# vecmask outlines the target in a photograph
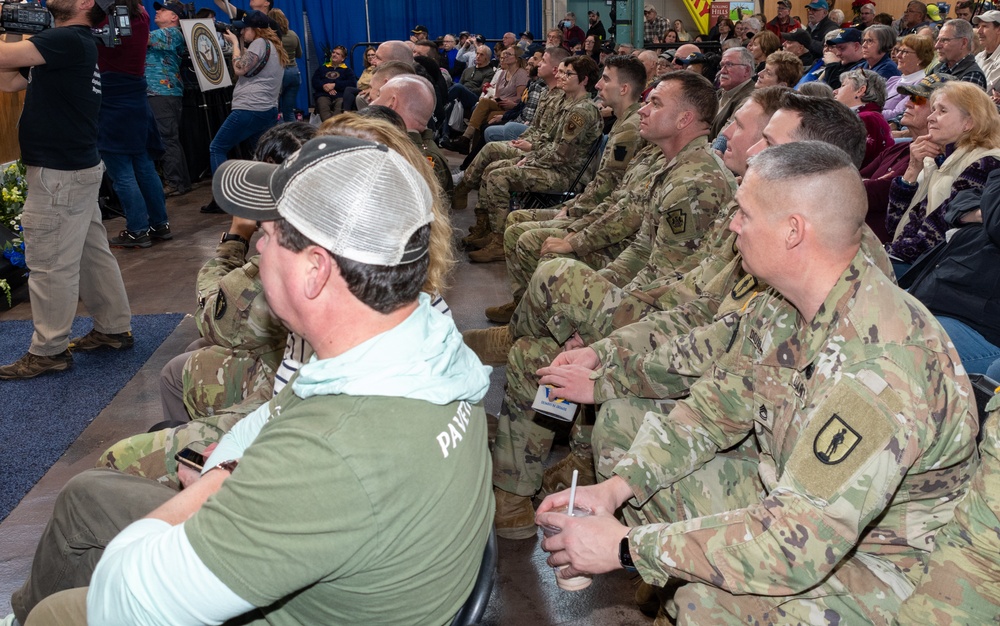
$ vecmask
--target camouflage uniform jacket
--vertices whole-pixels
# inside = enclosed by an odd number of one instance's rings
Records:
[[[555,134],[556,124],[560,116],[565,98],[565,92],[559,88],[551,88],[540,97],[536,112],[527,129],[518,138],[533,144],[534,149],[539,148],[541,143],[551,141]]]
[[[767,285],[745,272],[742,266],[742,257],[738,253],[721,255],[732,260],[705,283],[696,297],[680,298],[675,306],[666,310],[651,312],[641,320],[620,328],[604,339],[591,344],[602,364],[594,386],[596,403],[627,396],[661,399],[683,397],[696,381],[727,348],[739,318],[736,314],[755,296],[770,289]],[[865,225],[862,230],[861,250],[893,281],[894,275],[890,259],[877,235]],[[734,250],[735,234],[730,232],[722,248],[726,251]],[[696,274],[699,279],[705,278],[706,272]]]
[[[949,520],[979,460],[975,450],[976,416],[967,379],[947,336],[926,309],[894,284],[859,250],[811,321],[805,321],[781,298],[758,296],[743,310],[729,349],[666,418],[649,413],[630,450],[613,470],[630,484],[639,503],[700,467],[718,451],[731,448],[753,432],[758,450],[758,473],[766,494],[741,510],[679,522],[636,527],[630,533],[637,566],[645,581],[661,585],[671,576],[708,583],[734,593],[786,596],[801,593],[835,575],[843,561],[856,559],[905,599],[922,570],[937,530]]]
[[[652,210],[646,212],[638,234],[630,246],[600,273],[603,277],[628,291],[640,290],[661,276],[673,272],[698,248],[703,236],[707,234],[722,209],[733,201],[736,189],[735,179],[715,153],[710,148],[705,137],[701,136],[691,141],[663,168],[654,184],[655,190],[651,204]]]
[[[244,247],[240,242],[222,242],[217,248],[216,255],[200,269],[197,279],[198,309],[194,317],[201,335],[214,345],[195,352],[185,365],[184,372],[186,404],[193,415],[209,414],[262,389],[267,396],[283,352],[288,332],[268,307],[259,278],[258,255],[247,260]],[[215,388],[225,387],[227,392]]]
[[[651,207],[651,199],[655,190],[654,183],[659,173],[666,164],[665,156],[657,145],[647,144],[632,159],[620,183],[600,206],[571,223],[567,229],[570,233],[566,239],[578,256],[584,256],[626,240],[639,231],[644,216]]]
[[[629,164],[635,155],[645,144],[639,134],[639,122],[638,110],[641,105],[637,102],[631,106],[616,120],[609,133],[606,145],[594,177],[581,193],[566,203],[567,216],[573,218],[578,218],[594,210],[618,187]]]
[[[994,396],[986,407],[989,415],[983,427],[983,438],[980,447],[981,463],[966,496],[957,506],[953,519],[945,525],[935,537],[935,545],[927,570],[913,594],[904,604],[899,614],[899,625],[922,625],[929,624],[975,626],[997,622],[1000,617],[1000,582],[996,573],[1000,570],[1000,394]]]
[[[421,132],[411,130],[407,132],[410,139],[432,166],[436,177],[441,187],[442,197],[446,200],[450,195],[454,187],[453,181],[447,160],[434,140],[433,131],[428,128]]]
[[[564,171],[570,180],[583,168],[593,144],[600,137],[603,127],[599,110],[587,93],[574,102],[564,98],[561,115],[555,121],[552,139],[540,145],[533,145],[533,149],[526,154],[525,166]]]

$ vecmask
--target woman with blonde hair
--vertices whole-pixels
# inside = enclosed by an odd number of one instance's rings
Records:
[[[279,99],[279,110],[285,122],[295,121],[294,108],[301,84],[301,77],[296,60],[302,57],[302,50],[300,40],[297,34],[290,29],[289,21],[283,11],[275,8],[270,10],[267,15],[277,24],[281,43],[288,57],[287,63],[284,67],[284,72]]]
[[[762,30],[753,36],[747,44],[747,49],[753,56],[756,66],[753,73],[757,75],[764,69],[767,58],[774,52],[781,50],[781,41],[774,33],[768,30]]]
[[[911,145],[909,165],[903,175],[894,179],[890,188],[886,225],[892,239],[887,247],[899,277],[921,255],[943,240],[948,227],[945,217],[949,204],[958,192],[967,189],[981,189],[991,171],[1000,167],[1000,115],[990,97],[979,87],[971,83],[951,81],[935,90],[931,96],[931,112],[927,120],[928,134],[916,138]]]
[[[449,275],[455,263],[454,252],[452,246],[452,230],[449,217],[441,200],[442,191],[431,166],[409,137],[391,123],[378,119],[366,118],[354,113],[343,113],[329,119],[319,127],[318,135],[343,135],[378,142],[399,153],[420,172],[436,197],[432,207],[435,220],[431,223],[430,246],[430,259],[426,281],[422,290],[432,296],[432,305],[444,312],[448,310],[440,295],[447,288]]]

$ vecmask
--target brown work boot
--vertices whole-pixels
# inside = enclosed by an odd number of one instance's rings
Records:
[[[509,323],[518,303],[512,301],[505,304],[486,308],[485,313],[486,316],[490,321],[501,324],[507,324]]]
[[[502,236],[491,232],[488,242],[478,250],[469,253],[469,260],[475,263],[487,263],[501,261],[505,260],[505,254],[503,246]]]
[[[28,352],[15,362],[0,368],[0,378],[5,380],[28,379],[50,372],[67,370],[73,366],[73,357],[68,349],[62,353],[50,356],[41,356]]]
[[[463,244],[469,246],[471,242],[478,240],[487,236],[491,233],[487,215],[477,215],[476,223],[470,227],[468,235],[462,239]]]
[[[484,364],[493,365],[506,365],[508,355],[513,343],[509,325],[490,328],[470,330],[463,332],[463,338],[467,346],[472,349]]]
[[[453,189],[452,205],[452,209],[456,211],[466,210],[468,204],[468,196],[472,189],[466,184],[464,179]]]
[[[516,540],[536,538],[537,528],[534,522],[535,516],[530,497],[513,494],[494,487],[496,506],[494,522],[497,536],[503,538]]]
[[[571,451],[567,456],[544,472],[540,497],[544,497],[570,488],[572,484],[572,474],[574,469],[579,471],[577,486],[591,485],[596,484],[596,475],[592,459],[584,457]]]

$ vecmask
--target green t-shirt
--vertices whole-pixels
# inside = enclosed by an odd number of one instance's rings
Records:
[[[272,402],[274,416],[246,452],[232,477],[185,525],[187,536],[199,557],[232,591],[261,609],[268,624],[447,624],[462,605],[476,578],[493,515],[490,460],[483,406],[458,401],[441,407],[424,401],[389,397],[317,396],[302,401],[288,386]]]

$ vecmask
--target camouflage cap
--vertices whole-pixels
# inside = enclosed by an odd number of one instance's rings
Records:
[[[933,91],[949,81],[955,80],[953,76],[944,74],[932,74],[926,76],[916,83],[907,85],[899,85],[897,88],[897,93],[908,96],[915,96],[929,98]]]

